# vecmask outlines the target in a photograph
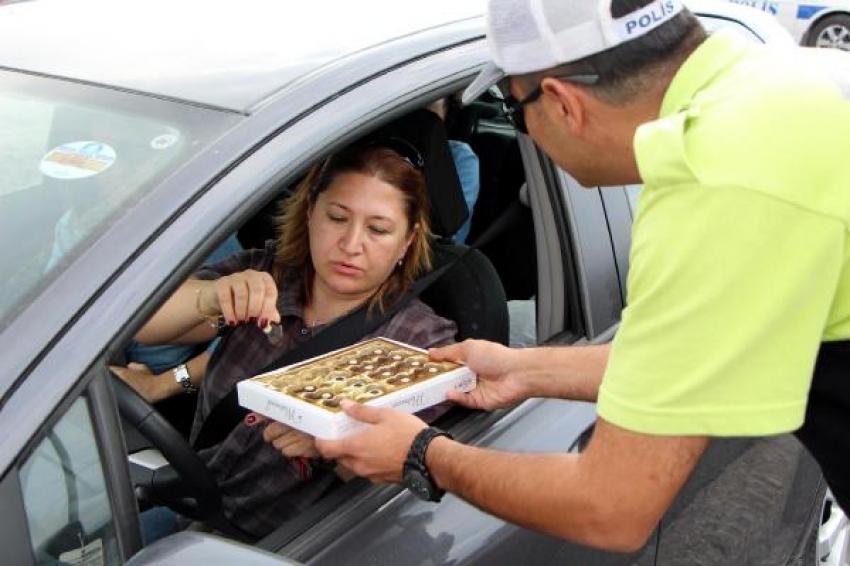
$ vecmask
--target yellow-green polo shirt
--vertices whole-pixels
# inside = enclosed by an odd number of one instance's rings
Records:
[[[644,184],[634,222],[626,303],[599,394],[598,415],[623,428],[651,434],[729,436],[770,434],[793,430],[802,424],[814,363],[821,341],[850,340],[850,105],[830,76],[798,60],[789,53],[779,56],[768,48],[722,32],[709,37],[682,65],[665,94],[659,119],[641,126],[634,137],[635,153]]]

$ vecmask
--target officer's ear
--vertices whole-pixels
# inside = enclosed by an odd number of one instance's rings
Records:
[[[541,85],[544,95],[540,103],[547,105],[548,116],[558,122],[561,127],[565,127],[572,136],[580,137],[585,132],[588,116],[588,100],[589,94],[586,89],[576,84],[550,77],[542,79]]]

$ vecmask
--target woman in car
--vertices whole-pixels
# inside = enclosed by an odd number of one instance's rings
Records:
[[[279,225],[280,238],[263,249],[244,252],[202,270],[182,285],[135,337],[144,343],[209,341],[219,320],[229,326],[202,383],[193,429],[194,438],[214,406],[234,388],[237,382],[253,375],[282,354],[310,338],[338,318],[364,305],[378,313],[400,298],[418,276],[430,268],[428,204],[421,158],[412,146],[395,138],[383,142],[349,147],[314,167],[287,201]],[[263,428],[241,423],[218,445],[199,451],[222,490],[224,512],[231,522],[250,535],[261,538],[284,520],[311,505],[334,482],[336,475],[327,467],[284,457],[262,438]],[[438,316],[422,302],[413,299],[369,336],[385,336],[425,348],[453,342],[456,324]],[[275,324],[283,338],[271,341],[265,330]],[[352,342],[367,337],[353,335]]]

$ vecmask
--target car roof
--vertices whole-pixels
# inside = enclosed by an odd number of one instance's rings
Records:
[[[348,55],[435,27],[483,16],[486,0],[430,0],[413,4],[396,0],[310,0],[302,3],[277,0],[73,0],[31,0],[0,6],[0,67],[93,83],[247,113],[284,87],[328,64]],[[688,0],[692,10],[752,21],[767,20],[767,15],[725,2]],[[773,22],[761,21],[759,27],[769,27]]]
[[[251,108],[290,83],[341,57],[434,27],[479,16],[484,10],[484,0],[430,0],[413,5],[396,0],[311,0],[304,2],[257,0],[222,1],[218,0],[34,0],[0,7],[0,67],[113,86],[247,113]]]

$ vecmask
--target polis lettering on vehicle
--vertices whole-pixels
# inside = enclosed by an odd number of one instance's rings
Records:
[[[626,33],[630,35],[636,28],[645,28],[662,20],[676,9],[673,0],[666,0],[662,3],[657,7],[653,7],[648,13],[644,13],[637,17],[627,21],[625,25]]]
[[[765,12],[775,16],[779,14],[779,7],[778,3],[765,0],[729,0],[733,3],[754,8]]]

